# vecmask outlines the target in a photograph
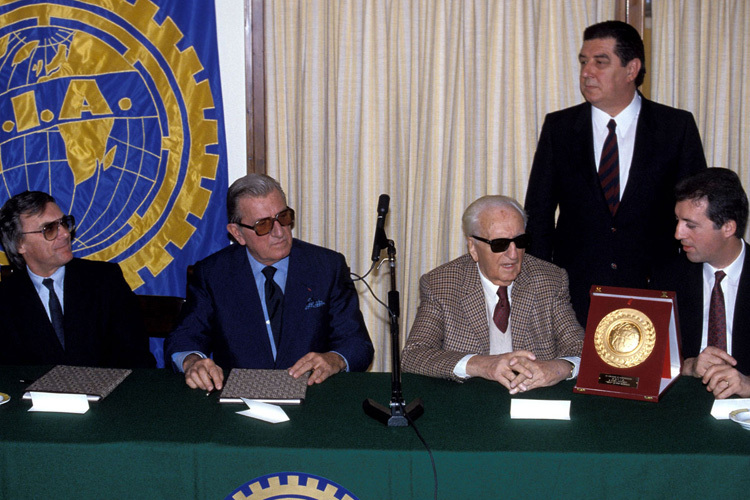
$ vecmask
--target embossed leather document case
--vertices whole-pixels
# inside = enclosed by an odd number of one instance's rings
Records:
[[[131,373],[130,369],[103,368],[57,365],[44,375],[30,385],[23,399],[30,399],[30,392],[34,391],[41,392],[75,394],[87,394],[89,401],[97,401],[106,397]]]
[[[300,404],[305,400],[309,372],[295,380],[286,370],[242,369],[232,369],[219,397],[219,401],[224,403],[229,402],[242,403],[241,398],[251,399],[266,403],[291,405]]]
[[[664,392],[679,376],[682,363],[677,308],[674,292],[599,286],[593,286],[591,290],[591,300],[579,374],[574,392],[656,402]]]

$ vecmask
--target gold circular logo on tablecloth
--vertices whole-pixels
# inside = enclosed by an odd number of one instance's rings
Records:
[[[628,308],[622,308],[614,311],[605,316],[599,323],[595,332],[594,342],[595,348],[600,358],[609,365],[618,368],[631,368],[637,366],[646,360],[653,350],[656,339],[655,330],[652,322],[643,312]]]

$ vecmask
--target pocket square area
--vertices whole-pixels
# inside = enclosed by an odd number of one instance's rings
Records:
[[[321,300],[317,300],[315,299],[309,298],[306,304],[305,309],[305,310],[317,308],[321,307],[325,305],[325,302]]]

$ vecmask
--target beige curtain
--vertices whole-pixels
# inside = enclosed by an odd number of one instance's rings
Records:
[[[744,0],[653,0],[653,61],[651,73],[653,99],[663,103],[689,110],[694,114],[702,138],[708,166],[729,168],[738,173],[746,190],[750,187],[750,76],[750,2]]]
[[[463,209],[478,196],[490,193],[508,194],[522,201],[542,119],[547,112],[579,103],[577,57],[585,26],[614,17],[614,0],[540,1],[392,0],[346,0],[290,1],[268,0],[265,5],[268,171],[286,187],[290,203],[299,213],[295,236],[343,252],[353,271],[363,275],[370,265],[379,194],[391,195],[386,232],[396,245],[397,284],[401,299],[401,343],[405,340],[419,304],[419,276],[467,251],[459,225]],[[390,332],[387,312],[372,298],[362,283],[357,283],[363,312],[376,348],[374,371],[390,370]],[[387,264],[367,278],[373,290],[385,302],[391,283]]]

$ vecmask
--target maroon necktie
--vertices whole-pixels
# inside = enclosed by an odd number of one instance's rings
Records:
[[[599,176],[606,200],[612,215],[614,215],[618,207],[619,203],[620,188],[619,183],[619,155],[616,132],[615,134],[616,122],[611,118],[607,125],[609,132],[604,143],[600,160],[599,171]]]
[[[493,320],[495,324],[501,332],[507,332],[510,310],[507,293],[507,286],[500,286],[497,291],[497,294],[499,298],[498,302],[494,310],[493,316]]]
[[[716,271],[715,276],[715,282],[710,299],[708,330],[708,346],[714,346],[725,351],[727,350],[726,337],[726,316],[724,300],[724,296],[720,284],[722,280],[726,275],[723,271]]]

